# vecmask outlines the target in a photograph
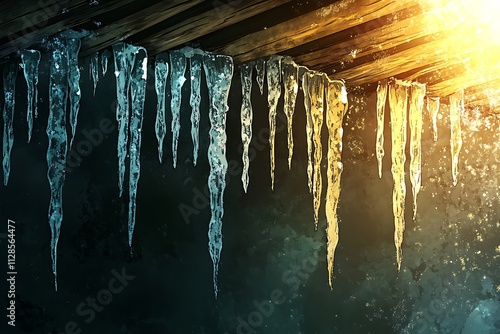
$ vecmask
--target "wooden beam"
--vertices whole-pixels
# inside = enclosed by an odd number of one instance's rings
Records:
[[[85,56],[105,48],[132,35],[151,27],[180,13],[204,1],[205,0],[173,0],[169,1],[163,0],[161,2],[146,8],[138,12],[134,13],[100,29],[96,30],[93,36],[83,40],[80,55]]]
[[[85,6],[80,10],[68,11],[53,18],[58,20],[57,21],[45,26],[22,35],[10,35],[8,43],[0,44],[0,58],[6,57],[10,54],[29,47],[38,43],[44,38],[55,34],[61,31],[69,29],[85,23],[95,17],[128,5],[135,0],[113,0],[96,6],[89,6],[87,1]]]
[[[357,26],[361,23],[373,20],[374,24],[373,29],[379,28],[382,24],[377,25],[377,19],[408,7],[417,5],[421,2],[417,0],[342,0],[333,4],[265,29],[245,36],[215,51],[219,53],[233,56],[236,63],[241,63],[279,53],[306,43],[315,40],[337,33],[343,30]]]
[[[291,1],[291,0],[251,0],[247,1],[236,1],[237,4],[229,3],[217,5],[217,0],[214,4],[215,8],[199,15],[190,18],[167,29],[151,35],[137,42],[148,50],[149,54],[152,55],[177,47],[220,29],[224,28],[256,15]]]

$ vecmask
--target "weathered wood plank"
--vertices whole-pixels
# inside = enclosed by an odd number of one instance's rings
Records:
[[[194,40],[202,36],[229,26],[283,4],[290,2],[291,0],[252,0],[248,1],[234,1],[238,4],[230,3],[219,5],[214,1],[214,9],[188,19],[167,29],[154,34],[140,41],[137,42],[145,47],[151,55],[177,47],[183,44]]]
[[[95,35],[90,38],[86,38],[82,44],[81,56],[85,56],[97,51],[105,48],[127,37],[142,31],[150,27],[184,11],[204,1],[205,0],[165,0],[158,3],[133,14],[123,18],[109,25],[95,31]],[[122,34],[126,31],[126,35]]]
[[[10,54],[29,47],[40,42],[44,38],[52,35],[64,30],[69,29],[87,22],[94,17],[118,9],[131,3],[135,0],[114,0],[98,5],[100,6],[89,6],[88,3],[80,10],[73,10],[57,16],[57,18],[61,19],[51,24],[29,32],[23,35],[11,35],[8,43],[0,44],[0,59]]]
[[[215,51],[219,53],[233,56],[236,63],[241,63],[274,54],[280,53],[308,42],[322,38],[356,26],[363,22],[371,21],[411,6],[417,6],[421,1],[415,0],[342,0],[333,4],[273,26],[261,31],[249,34]]]

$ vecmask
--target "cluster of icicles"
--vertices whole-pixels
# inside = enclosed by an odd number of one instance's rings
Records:
[[[394,236],[398,273],[401,267],[403,234],[405,227],[405,199],[406,195],[405,174],[407,131],[407,115],[409,115],[410,141],[410,179],[412,187],[413,203],[413,219],[416,219],[417,209],[417,197],[421,187],[421,142],[424,102],[426,95],[426,85],[394,79],[380,81],[377,88],[377,123],[376,152],[378,163],[379,178],[382,178],[382,162],[384,155],[384,118],[387,96],[389,103],[391,124],[392,150],[391,154],[392,162],[391,170],[394,184],[393,193],[393,212],[395,229]],[[456,186],[458,181],[458,159],[462,144],[460,118],[464,108],[464,92],[460,91],[450,96],[450,110],[452,169],[453,186]],[[437,141],[437,117],[440,105],[440,99],[436,97],[427,97],[427,108],[432,124],[434,142]]]

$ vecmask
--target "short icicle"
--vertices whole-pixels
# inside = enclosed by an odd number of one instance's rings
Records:
[[[81,96],[80,83],[79,85],[80,77],[80,71],[78,63],[78,57],[81,45],[81,40],[78,38],[68,38],[67,42],[69,62],[68,69],[69,93],[69,98],[70,108],[69,119],[72,131],[72,135],[69,148],[71,149],[73,144],[76,132],[78,116],[79,112]]]
[[[293,153],[294,142],[293,141],[293,120],[295,108],[297,93],[298,95],[298,83],[299,67],[291,58],[287,57],[282,62],[282,71],[284,86],[285,93],[284,94],[284,110],[287,120],[287,127],[288,129],[287,134],[288,156],[288,166],[289,170],[291,169]]]
[[[438,97],[427,97],[427,110],[429,114],[432,123],[433,133],[433,139],[435,143],[438,139],[437,118],[437,117],[440,107],[440,98]]]
[[[201,93],[200,89],[201,83],[201,72],[202,62],[201,55],[197,54],[193,54],[189,59],[190,69],[190,97],[191,115],[190,119],[191,123],[191,136],[193,144],[193,165],[196,166],[198,158],[199,146],[199,137],[200,115],[200,111]]]
[[[452,162],[452,172],[453,186],[456,186],[458,182],[458,170],[459,154],[462,146],[461,123],[461,116],[464,112],[464,92],[465,91],[461,90],[450,96],[450,121],[451,133],[450,142]]]
[[[385,154],[384,149],[384,128],[385,110],[387,95],[387,86],[388,82],[386,78],[378,83],[377,92],[377,100],[376,104],[377,110],[377,123],[376,146],[376,152],[378,164],[378,168],[379,178],[382,178],[382,166],[383,158]]]
[[[33,124],[33,115],[38,116],[37,106],[38,96],[38,78],[39,64],[41,56],[40,51],[36,50],[22,50],[21,53],[22,66],[24,74],[25,79],[27,84],[27,113],[28,135],[28,142],[30,142],[32,136]]]
[[[91,55],[91,73],[93,81],[93,95],[95,96],[96,89],[99,79],[99,52],[96,52]]]
[[[166,103],[165,99],[166,95],[166,87],[169,68],[168,62],[167,58],[165,54],[157,54],[155,61],[155,89],[157,97],[157,109],[155,125],[155,130],[156,136],[158,143],[158,154],[159,162],[162,163],[163,151],[163,144],[166,133],[166,110],[165,112]]]

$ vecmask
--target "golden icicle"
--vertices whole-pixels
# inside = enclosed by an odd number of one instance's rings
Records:
[[[314,157],[313,178],[313,187],[312,191],[313,195],[314,221],[315,225],[315,229],[317,229],[319,217],[319,211],[321,199],[322,183],[321,169],[322,153],[321,132],[323,124],[324,103],[325,75],[317,74],[313,72],[308,72],[309,79],[308,80],[308,94],[310,101],[311,108],[310,110],[313,128]]]
[[[271,56],[266,65],[266,73],[268,88],[269,121],[269,133],[270,155],[270,164],[271,186],[272,190],[274,190],[275,155],[275,145],[276,123],[276,116],[278,101],[281,94],[281,56]]]
[[[311,114],[311,104],[309,96],[309,75],[307,71],[302,75],[302,86],[304,97],[304,104],[306,115],[306,136],[307,144],[308,160],[307,171],[309,192],[312,193],[313,165],[312,161],[313,143],[312,141],[313,129]]]
[[[392,165],[391,170],[394,182],[393,195],[393,210],[395,231],[394,234],[394,240],[396,249],[397,263],[397,270],[400,270],[402,258],[402,249],[403,235],[405,227],[405,199],[406,193],[405,176],[404,172],[406,157],[405,151],[407,136],[406,130],[407,124],[408,83],[398,80],[393,80],[389,86],[389,99],[391,122],[392,144]]]
[[[376,148],[376,152],[378,163],[379,178],[382,178],[382,161],[385,154],[384,149],[384,119],[385,109],[387,94],[387,80],[385,79],[380,81],[377,88],[377,104],[376,102],[377,110],[377,127]]]
[[[327,223],[326,233],[327,237],[327,260],[329,284],[331,289],[333,279],[335,250],[339,239],[339,233],[337,213],[337,207],[340,195],[340,183],[343,166],[341,157],[342,149],[342,121],[348,107],[347,94],[345,88],[344,83],[340,81],[329,81],[327,85],[326,94],[327,107],[326,114],[326,123],[329,135],[328,142],[327,194],[325,207]]]
[[[417,208],[417,197],[421,187],[421,146],[422,124],[422,115],[424,102],[424,98],[426,93],[426,86],[423,84],[413,83],[411,87],[410,104],[409,119],[411,136],[410,139],[410,180],[412,185],[413,203],[413,219],[416,220]]]
[[[464,109],[464,91],[462,90],[450,96],[450,116],[451,136],[450,141],[452,160],[452,171],[453,185],[456,186],[458,181],[458,168],[459,154],[462,146],[461,127],[460,120],[460,116]]]
[[[284,111],[287,118],[287,125],[288,131],[287,135],[288,151],[288,163],[289,171],[291,168],[291,164],[292,160],[294,143],[293,140],[293,130],[292,132],[293,124],[293,118],[295,107],[296,99],[298,91],[298,82],[299,68],[297,64],[290,58],[285,58],[282,62],[282,72],[285,93],[284,94]]]
[[[437,120],[437,116],[440,108],[440,98],[438,97],[427,97],[427,109],[429,113],[429,115],[431,119],[433,131],[433,138],[435,142],[438,140]]]

